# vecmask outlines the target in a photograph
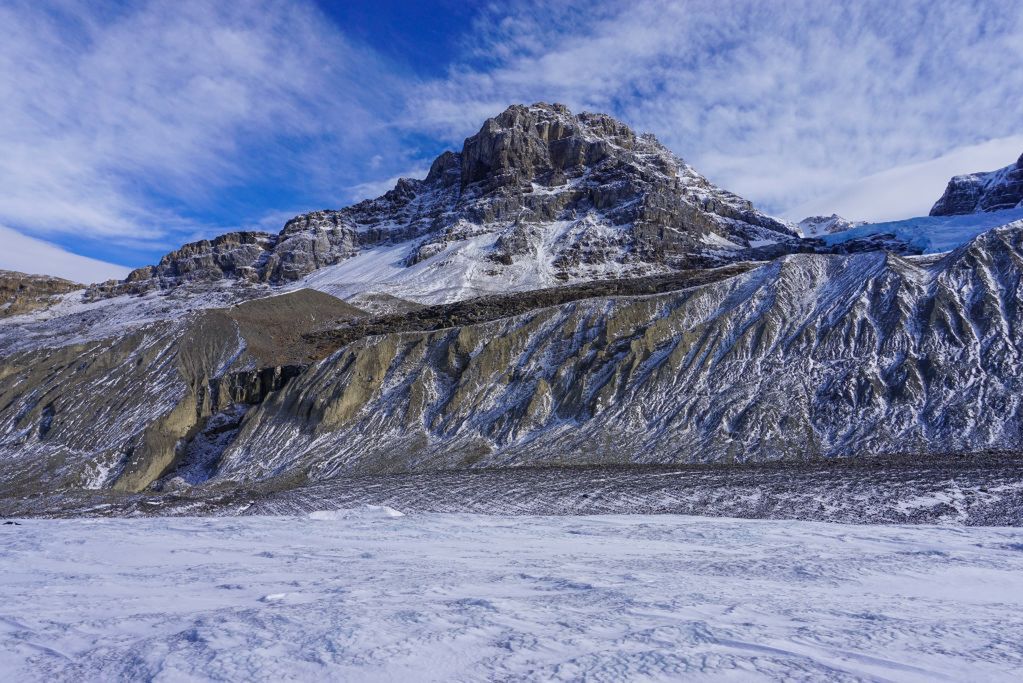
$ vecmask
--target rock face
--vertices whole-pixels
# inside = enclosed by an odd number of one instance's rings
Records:
[[[84,289],[84,286],[64,279],[48,276],[32,275],[16,272],[0,270],[0,318],[19,315],[51,306],[59,299],[60,295],[77,290]]]
[[[836,214],[829,216],[814,216],[806,218],[798,223],[798,227],[801,233],[805,237],[815,237],[823,235],[833,234],[854,228],[866,224],[866,221],[850,221]]]
[[[523,258],[538,260],[560,281],[626,275],[641,276],[692,266],[730,262],[756,256],[758,248],[799,242],[794,227],[758,212],[748,201],[714,186],[651,136],[638,136],[625,125],[603,114],[572,114],[565,106],[542,104],[514,107],[485,122],[480,131],[466,140],[461,152],[447,152],[436,158],[425,180],[403,179],[381,197],[335,211],[320,211],[293,218],[277,236],[261,233],[231,233],[212,240],[193,243],[167,255],[160,264],[135,271],[122,283],[108,283],[91,289],[94,297],[227,279],[278,284],[291,282],[379,245],[406,244],[403,262],[407,268],[439,255],[450,246],[473,246],[475,257],[499,276]]]
[[[950,180],[944,193],[931,210],[929,215],[934,216],[954,215],[993,211],[1015,208],[1023,208],[1023,154],[1016,163],[992,172],[984,172],[955,176]]]

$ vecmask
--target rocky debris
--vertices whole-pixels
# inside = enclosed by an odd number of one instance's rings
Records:
[[[0,270],[0,318],[20,315],[41,309],[45,309],[59,301],[61,295],[74,291],[84,289],[84,285],[79,284],[63,279],[49,276],[33,275],[17,272]]]
[[[166,256],[158,265],[137,270],[121,283],[109,283],[89,289],[92,297],[170,288],[191,282],[227,279],[278,284],[289,283],[376,245],[409,243],[404,265],[410,267],[438,255],[448,244],[488,235],[492,245],[488,259],[496,268],[509,267],[523,254],[548,253],[560,279],[576,281],[623,273],[640,276],[700,265],[718,265],[746,258],[745,251],[779,243],[799,251],[795,227],[758,212],[749,201],[716,187],[649,135],[637,135],[627,126],[604,114],[572,114],[565,106],[540,103],[530,106],[515,105],[485,123],[478,133],[466,139],[461,152],[445,152],[435,160],[425,180],[403,178],[383,196],[340,210],[318,211],[293,218],[277,236],[260,233],[233,233],[190,244]]]
[[[203,470],[176,470],[156,489],[135,493],[65,490],[38,496],[0,499],[0,514],[10,517],[137,517],[215,515],[304,515],[316,510],[341,510],[381,504],[411,513],[448,512],[485,514],[534,515],[674,514],[763,519],[800,519],[861,524],[939,524],[999,526],[1023,526],[1023,460],[1015,452],[982,452],[969,454],[945,454],[922,458],[912,454],[799,462],[642,466],[521,467],[353,476],[296,486],[279,481],[258,482],[244,487],[203,486]],[[231,429],[230,417],[213,429]]]
[[[339,326],[306,333],[303,337],[305,342],[316,349],[313,355],[319,360],[352,342],[366,337],[387,334],[431,331],[491,321],[510,317],[534,310],[586,299],[611,296],[631,296],[663,293],[702,285],[736,276],[753,268],[756,264],[746,262],[712,269],[697,269],[664,275],[589,282],[512,294],[484,296],[452,303],[415,307],[388,314],[366,317],[351,317]]]
[[[801,233],[805,237],[814,237],[841,232],[856,227],[866,224],[866,221],[850,221],[836,214],[829,216],[817,216],[807,217],[798,223],[798,227]]]
[[[956,176],[950,180],[943,195],[934,205],[930,212],[930,216],[956,215],[1016,208],[1023,208],[1023,154],[1017,162],[996,171],[975,173]]]

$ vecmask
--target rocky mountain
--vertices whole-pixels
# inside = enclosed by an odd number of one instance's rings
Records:
[[[866,221],[850,221],[836,214],[829,216],[814,216],[808,217],[799,222],[797,226],[803,237],[814,237],[842,232],[866,224]]]
[[[993,172],[981,172],[955,176],[949,182],[944,193],[930,211],[930,216],[945,216],[994,211],[1016,208],[1023,208],[1023,154],[1015,163]]]
[[[1020,380],[1023,223],[1020,210],[849,227],[839,216],[815,218],[801,228],[819,234],[801,239],[793,226],[760,213],[749,202],[716,187],[656,141],[602,114],[573,114],[560,105],[512,106],[465,141],[461,151],[441,154],[424,180],[403,179],[386,195],[345,208],[296,216],[276,235],[243,231],[184,246],[124,280],[90,287],[7,275],[20,308],[0,322],[0,499],[76,490],[225,492],[251,486],[276,491],[360,474],[544,465],[752,462],[889,455],[933,455],[1020,448]]]
[[[900,453],[937,454],[984,448],[1019,448],[1023,434],[1023,381],[1015,370],[1022,353],[1023,222],[987,233],[928,267],[884,252],[849,255],[792,255],[719,282],[654,296],[591,299],[483,323],[426,332],[369,337],[344,346],[254,409],[223,459],[219,477],[253,479],[290,474],[322,479],[350,473],[547,464],[660,463],[794,459]]]
[[[988,232],[932,264],[881,252],[841,255],[797,254],[739,271],[712,271],[702,280],[663,283],[663,293],[583,296],[565,301],[541,297],[510,310],[521,294],[488,311],[468,302],[382,321],[310,290],[197,313],[179,322],[154,322],[118,339],[22,352],[6,359],[0,386],[0,446],[6,455],[2,489],[23,493],[54,486],[174,489],[185,485],[269,482],[279,488],[351,474],[547,464],[727,462],[1019,448],[1022,387],[1016,369],[1023,346],[1020,315],[1023,250],[1023,222]]]
[[[343,209],[319,211],[294,218],[277,234],[241,232],[191,244],[165,256],[158,265],[136,270],[124,281],[91,288],[93,298],[226,280],[284,285],[317,273],[320,287],[364,283],[364,261],[387,269],[395,295],[432,301],[449,300],[490,291],[521,290],[604,277],[640,276],[741,260],[792,248],[799,241],[794,227],[757,211],[749,202],[712,184],[650,135],[639,135],[606,114],[572,114],[565,106],[542,104],[515,106],[486,121],[478,133],[466,139],[460,152],[445,152],[434,161],[425,180],[403,179],[384,196]],[[327,266],[342,266],[327,274],[321,272]]]

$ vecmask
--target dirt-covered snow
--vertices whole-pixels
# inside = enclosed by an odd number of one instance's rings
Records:
[[[0,527],[0,678],[13,681],[186,680],[538,680],[958,680],[1013,681],[1023,676],[1023,529],[877,526],[660,516],[516,517],[433,514],[394,516],[382,509],[299,517],[34,520]]]

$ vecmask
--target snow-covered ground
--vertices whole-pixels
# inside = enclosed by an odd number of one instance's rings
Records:
[[[0,679],[5,680],[509,680],[647,680],[708,678],[715,680],[1021,680],[1023,667],[1023,530],[1003,528],[860,526],[808,522],[731,520],[670,516],[513,517],[436,514],[394,516],[385,509],[297,517],[32,520],[0,528]]]

